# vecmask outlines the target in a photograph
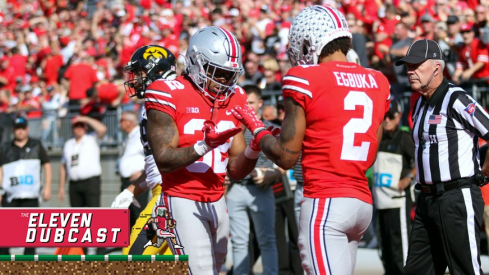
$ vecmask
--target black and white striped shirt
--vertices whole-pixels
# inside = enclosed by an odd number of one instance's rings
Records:
[[[413,113],[413,136],[415,143],[415,159],[417,171],[417,182],[424,184],[430,184],[444,182],[469,177],[480,171],[478,147],[478,137],[489,140],[489,115],[476,101],[461,88],[454,86],[445,79],[428,101],[422,96],[416,102]]]

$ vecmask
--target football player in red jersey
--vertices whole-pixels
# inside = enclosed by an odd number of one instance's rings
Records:
[[[248,106],[237,106],[233,112],[254,134],[255,140],[267,156],[282,168],[289,169],[295,165],[302,149],[302,164],[304,179],[304,195],[300,216],[299,242],[303,267],[307,274],[353,274],[359,240],[369,225],[372,214],[372,198],[365,173],[374,161],[382,133],[381,124],[390,104],[389,81],[378,71],[363,68],[357,64],[347,62],[346,54],[351,47],[351,34],[344,16],[338,10],[325,6],[311,6],[301,11],[294,20],[289,35],[289,44],[288,54],[293,66],[283,79],[282,87],[285,104],[285,117],[281,126],[282,133],[278,139],[270,134],[263,126]]]
[[[147,137],[155,161],[162,176],[162,194],[164,204],[176,222],[176,228],[170,229],[183,249],[174,249],[172,244],[168,243],[175,255],[188,254],[190,274],[218,274],[225,259],[229,234],[229,220],[224,195],[224,179],[227,173],[231,178],[242,179],[253,170],[260,150],[252,141],[247,148],[240,121],[232,115],[231,110],[238,105],[246,105],[247,94],[235,84],[243,71],[240,46],[236,38],[227,30],[216,27],[207,27],[200,30],[191,37],[186,55],[187,60],[184,74],[173,80],[158,79],[150,84],[144,94],[145,106],[147,110]]]

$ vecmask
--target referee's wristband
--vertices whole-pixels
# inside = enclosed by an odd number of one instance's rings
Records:
[[[247,157],[249,159],[253,159],[253,160],[258,158],[260,153],[260,151],[255,151],[248,145],[245,150],[244,153],[245,157]]]

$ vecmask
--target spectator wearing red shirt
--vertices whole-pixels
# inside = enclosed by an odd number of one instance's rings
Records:
[[[18,47],[13,47],[11,50],[12,55],[10,58],[10,66],[14,68],[14,77],[16,78],[21,77],[25,82],[26,68],[27,60],[28,58],[27,53],[27,49],[26,47],[24,53],[20,52]],[[24,46],[25,47],[25,45],[21,45],[19,46]]]
[[[113,109],[119,105],[120,105],[123,98],[124,98],[125,92],[123,87],[119,87],[113,83],[105,80],[106,81],[101,81],[96,87],[98,98],[102,104],[106,105],[109,109]]]
[[[180,47],[180,43],[178,38],[173,32],[173,28],[169,25],[163,25],[161,31],[162,39],[160,43],[160,45],[166,48],[175,54],[176,58],[178,58],[179,49]]]
[[[42,0],[44,1],[39,1],[41,9],[47,17],[51,16],[56,10],[57,1],[55,0]]]
[[[3,90],[0,90],[0,113],[9,113],[11,108],[10,93],[11,92],[5,89],[1,89]]]
[[[120,39],[124,40],[122,42],[120,53],[119,51],[120,66],[124,67],[127,63],[128,62],[130,61],[132,53],[137,49],[136,45],[133,43],[129,37],[124,37]]]
[[[394,32],[395,26],[399,21],[396,17],[396,8],[392,5],[387,5],[385,9],[385,16],[380,19],[380,23],[377,29],[375,36],[375,40],[374,53],[380,60],[384,59],[384,58],[389,51],[390,46],[392,45],[392,41],[391,36]]]
[[[28,85],[26,85],[21,88],[19,95],[18,93],[19,98],[19,102],[17,103],[17,107],[15,108],[15,112],[19,113],[26,116],[27,118],[32,119],[37,118],[41,118],[42,116],[41,104],[37,98],[33,96],[32,87]]]
[[[475,38],[475,32],[473,24],[466,23],[461,26],[460,30],[465,44],[458,50],[459,57],[456,69],[452,79],[457,84],[472,79],[477,80],[475,79],[489,78],[489,54],[487,46],[482,43],[479,39]]]
[[[117,106],[121,104],[123,99],[125,95],[125,90],[122,84],[118,86],[116,81],[109,75],[105,73],[106,71],[106,67],[99,65],[97,74],[99,81],[95,87],[95,91],[94,99],[100,103],[104,105],[110,110],[116,110]]]
[[[451,14],[452,13],[449,5],[447,0],[436,0],[435,3],[434,10],[436,14],[435,15],[435,19],[436,17],[437,21],[441,21],[446,22],[448,18]]]
[[[64,76],[69,82],[69,89],[68,94],[70,109],[70,111],[75,112],[79,112],[80,100],[87,98],[86,91],[91,88],[96,84],[98,80],[97,75],[97,71],[93,67],[88,64],[87,57],[82,58],[80,62],[75,62],[69,66],[64,75]]]
[[[58,82],[59,74],[59,70],[64,64],[63,58],[60,52],[59,45],[56,41],[51,44],[51,50],[43,61],[41,67],[43,68],[44,78],[46,82],[46,86],[56,86]]]
[[[8,57],[5,56],[0,59],[0,88],[9,90],[12,94],[13,95],[15,96],[14,89],[16,84],[15,77],[15,73],[14,68],[10,66],[10,61]]]

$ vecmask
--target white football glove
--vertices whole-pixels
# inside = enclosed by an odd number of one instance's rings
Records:
[[[123,191],[116,197],[111,206],[113,208],[130,208],[128,207],[132,204],[139,208],[141,207],[137,200],[135,199],[134,194],[129,191],[126,189]]]

